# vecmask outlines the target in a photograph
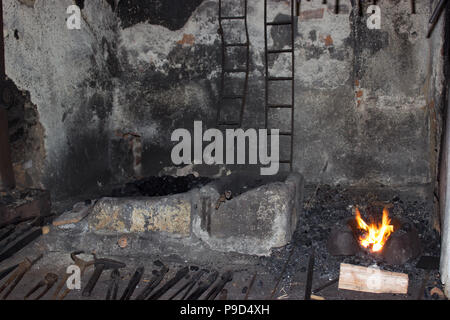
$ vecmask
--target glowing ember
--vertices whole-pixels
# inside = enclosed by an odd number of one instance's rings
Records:
[[[391,220],[388,215],[389,215],[388,209],[384,207],[381,224],[379,222],[378,224],[372,223],[369,225],[362,219],[358,208],[356,208],[356,219],[358,226],[358,228],[365,231],[365,235],[359,237],[360,244],[365,248],[370,248],[372,252],[377,252],[381,250],[392,232],[394,231],[394,226],[390,224]]]

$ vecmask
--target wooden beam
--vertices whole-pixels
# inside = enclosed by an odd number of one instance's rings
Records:
[[[408,276],[407,274],[384,271],[377,268],[369,267],[365,267],[341,263],[340,268],[339,284],[338,288],[342,289],[365,292],[376,293],[386,293],[407,294],[408,288]]]

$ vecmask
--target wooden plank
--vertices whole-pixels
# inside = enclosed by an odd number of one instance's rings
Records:
[[[341,263],[340,268],[339,289],[343,289],[357,291],[375,293],[386,293],[407,294],[408,288],[408,276],[407,274],[384,271],[373,267],[365,267]]]

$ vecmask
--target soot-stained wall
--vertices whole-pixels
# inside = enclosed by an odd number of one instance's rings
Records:
[[[433,182],[437,151],[435,109],[440,102],[441,61],[440,42],[426,40],[425,35],[431,10],[429,4],[417,2],[417,14],[411,15],[408,1],[379,1],[382,22],[380,30],[369,30],[366,23],[369,13],[361,17],[353,11],[349,1],[342,1],[339,15],[334,14],[334,4],[322,5],[320,1],[303,2],[295,36],[295,119],[294,168],[303,173],[310,184],[318,182],[364,186],[371,185],[399,186],[429,184]],[[173,129],[181,127],[192,128],[192,120],[203,120],[207,127],[214,126],[218,99],[221,51],[218,30],[218,1],[204,0],[195,10],[182,28],[177,29],[167,21],[156,23],[135,23],[136,19],[119,14],[123,25],[120,29],[119,54],[124,73],[121,84],[115,95],[117,103],[114,110],[115,124],[130,131],[139,131],[144,138],[143,167],[145,173],[155,173],[163,167],[170,166],[170,134]],[[248,98],[242,126],[260,128],[264,122],[264,48],[263,1],[248,0],[248,16],[251,54]],[[289,18],[289,1],[269,1],[269,20]],[[269,31],[269,44],[289,48],[289,30],[272,27]],[[290,70],[290,60],[285,56],[269,59],[269,68],[272,75],[283,76]],[[288,124],[290,113],[268,115],[282,125]],[[280,87],[273,97],[281,103],[289,96],[289,92]],[[234,39],[243,36],[242,27],[236,26],[226,31]],[[123,1],[119,7],[136,8],[145,1]],[[240,1],[222,1],[232,3],[237,13]],[[238,167],[229,167],[219,172],[236,171]],[[149,13],[147,21],[156,20]],[[202,168],[191,169],[201,172]],[[440,27],[434,32],[440,34]]]
[[[37,110],[39,122],[42,127],[41,134],[45,150],[41,152],[40,161],[34,162],[33,166],[39,163],[42,174],[38,185],[50,189],[54,196],[77,195],[88,190],[107,183],[111,175],[109,167],[109,132],[108,125],[113,106],[112,96],[114,80],[118,75],[116,62],[114,56],[117,21],[110,5],[105,1],[85,1],[81,22],[81,30],[70,30],[66,27],[67,9],[75,1],[63,0],[36,1],[32,0],[3,0],[6,71],[7,75],[20,90],[29,94],[30,100]],[[31,148],[24,152],[34,152]]]
[[[192,129],[194,120],[202,120],[205,128],[215,127],[220,85],[221,61],[221,40],[218,31],[218,0],[125,0],[117,1],[95,0],[83,2],[82,30],[70,31],[65,28],[66,9],[73,1],[42,1],[4,0],[8,75],[20,89],[29,91],[45,132],[45,164],[44,185],[58,193],[73,194],[78,191],[144,175],[169,173],[184,174],[191,172],[214,175],[253,169],[245,166],[199,166],[175,167],[170,160],[170,152],[175,143],[170,141],[172,130],[179,128]],[[381,9],[381,30],[369,30],[366,25],[368,14],[359,17],[352,9],[349,1],[341,1],[340,12],[336,16],[333,3],[322,5],[321,1],[303,1],[295,33],[295,112],[294,169],[304,174],[308,183],[325,183],[361,186],[380,185],[398,186],[430,184],[434,181],[440,122],[436,111],[440,104],[442,70],[440,37],[432,41],[424,39],[431,10],[429,4],[416,2],[417,14],[411,15],[408,1],[383,1],[377,1]],[[264,124],[264,9],[262,0],[248,0],[248,22],[250,45],[250,65],[248,97],[243,118],[243,128],[262,128]],[[269,19],[289,19],[289,1],[269,1]],[[281,55],[268,61],[271,74],[282,77],[290,69],[290,59]],[[286,48],[290,45],[288,30],[271,27],[269,31],[269,43]],[[243,39],[243,27],[234,25],[226,30],[228,40]],[[270,114],[269,118],[283,129],[290,114]],[[290,94],[280,87],[271,97],[282,103]],[[235,13],[239,11],[241,0],[222,0]],[[19,39],[12,36],[17,28]],[[435,33],[440,33],[443,27],[439,25]]]

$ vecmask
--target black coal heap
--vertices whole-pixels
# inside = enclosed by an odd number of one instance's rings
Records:
[[[151,197],[156,196],[165,196],[173,194],[183,193],[195,188],[201,187],[212,181],[212,179],[205,177],[196,177],[191,174],[190,175],[178,177],[168,176],[152,176],[128,183],[120,187],[113,190],[111,194],[112,197],[122,197],[147,196]]]

